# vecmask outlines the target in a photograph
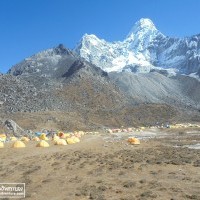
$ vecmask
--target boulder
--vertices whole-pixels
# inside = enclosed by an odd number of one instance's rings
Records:
[[[14,136],[19,137],[23,135],[24,135],[25,132],[24,131],[17,123],[12,120],[9,119],[4,122],[4,126],[10,131],[8,132],[11,132]]]

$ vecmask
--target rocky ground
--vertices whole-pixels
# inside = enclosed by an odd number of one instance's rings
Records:
[[[102,133],[94,135],[85,135],[78,144],[63,146],[55,146],[51,143],[50,148],[35,148],[36,142],[31,142],[27,143],[27,147],[23,149],[16,149],[10,148],[11,144],[7,144],[5,148],[0,150],[0,177],[3,182],[26,182],[26,199],[48,200],[46,199],[62,200],[76,199],[115,200],[152,199],[165,200],[200,199],[200,169],[200,150],[187,148],[185,145],[199,143],[200,139],[199,129],[190,128],[188,129],[167,129],[161,130],[157,129],[141,132],[129,134],[125,133],[108,134]],[[127,138],[131,135],[135,135],[140,138],[145,138],[145,140],[141,140],[141,144],[137,146],[127,144]]]

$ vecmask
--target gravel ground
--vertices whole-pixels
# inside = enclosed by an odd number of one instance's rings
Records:
[[[151,138],[147,138],[141,140],[141,144],[136,146],[127,144],[127,139],[129,135],[124,134],[120,137],[113,135],[98,134],[96,135],[86,135],[81,138],[81,142],[77,144],[64,146],[55,146],[50,142],[50,148],[35,148],[36,142],[31,142],[27,143],[27,147],[23,149],[16,149],[10,148],[11,144],[6,144],[5,148],[0,150],[0,177],[3,182],[26,182],[26,199],[31,199],[44,200],[51,199],[58,200],[79,199],[120,200],[147,199],[160,199],[165,200],[174,199],[178,200],[185,199],[200,199],[199,190],[200,192],[200,150],[183,147],[174,147],[175,144],[173,140],[178,138],[178,144],[183,146],[187,142],[193,144],[200,141],[200,135],[187,133],[187,131],[182,130],[183,134],[179,134],[177,130],[167,132],[155,129]],[[146,132],[141,133],[140,137],[147,135]]]

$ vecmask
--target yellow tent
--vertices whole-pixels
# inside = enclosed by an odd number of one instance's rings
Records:
[[[78,138],[81,138],[82,135],[78,132],[79,133],[75,133],[74,136]]]
[[[35,137],[31,140],[34,141],[40,141],[39,137]]]
[[[6,137],[7,138],[6,134],[0,134],[0,141],[6,141]]]
[[[128,132],[132,132],[134,130],[131,128],[127,128]]]
[[[131,144],[140,144],[140,143],[139,139],[132,137],[130,138],[128,138],[128,142]]]
[[[49,147],[49,145],[46,141],[42,140],[35,146],[38,147]]]
[[[40,135],[40,139],[43,140],[48,140],[48,138],[47,138],[45,133],[43,133]]]
[[[23,137],[22,136],[21,141],[28,142],[30,139],[27,137]]]
[[[82,137],[85,133],[83,131],[78,131],[78,132]]]
[[[5,137],[6,137],[6,134],[0,134],[0,138]]]
[[[54,141],[56,141],[60,139],[60,137],[56,135],[53,135],[55,136],[51,139]]]
[[[66,140],[68,144],[72,144],[80,142],[80,139],[78,137],[72,136],[71,138],[67,138]]]
[[[64,136],[65,134],[65,138],[67,138],[71,137],[71,134],[69,133],[65,133]]]
[[[55,141],[55,145],[67,145],[67,142],[63,139],[59,139]]]
[[[75,144],[76,142],[72,139],[74,138],[67,138],[66,140],[68,144]]]
[[[80,139],[78,137],[72,136],[71,138],[73,139],[75,143],[81,142],[80,141]]]
[[[4,148],[4,143],[2,142],[0,142],[0,148]]]
[[[10,137],[11,142],[12,141],[16,141],[18,139],[15,137]]]
[[[12,146],[14,148],[23,148],[27,146],[21,141],[18,140],[14,142]]]

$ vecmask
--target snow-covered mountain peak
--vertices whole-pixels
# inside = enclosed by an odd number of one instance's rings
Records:
[[[101,41],[96,35],[92,34],[84,34],[82,38],[82,42],[88,41],[92,43],[94,45],[95,45],[99,42],[101,42]]]
[[[165,37],[161,32],[157,30],[154,24],[151,20],[146,18],[143,18],[138,21],[135,24],[131,30],[128,35],[123,42],[128,50],[135,52],[136,54],[141,53],[142,53],[157,39],[155,38],[161,37],[165,38]],[[149,54],[147,51],[144,56],[146,60],[147,59],[150,59]]]
[[[168,37],[164,35],[159,31],[151,20],[146,18],[143,18],[137,21],[126,38],[122,41],[112,42],[108,42],[102,39],[100,39],[96,36],[91,34],[92,35],[85,34],[78,45],[74,50],[82,57],[88,61],[98,66],[104,70],[108,72],[115,71],[130,71],[136,73],[147,73],[154,69],[161,69],[168,70],[171,74],[171,71],[178,73],[184,74],[199,73],[200,67],[200,35],[196,35],[194,36],[181,39]]]
[[[136,22],[136,24],[141,26],[142,27],[155,27],[154,23],[152,22],[153,21],[148,18],[141,18],[140,20]]]
[[[133,35],[140,34],[147,34],[145,33],[149,34],[157,32],[155,33],[159,32],[158,31],[155,26],[153,22],[150,19],[146,18],[141,18],[140,20],[136,22],[134,26],[132,28],[127,37],[128,38],[133,37]]]
[[[85,33],[82,38],[82,39],[89,38],[93,38],[98,39],[96,35],[92,34],[89,34]]]

